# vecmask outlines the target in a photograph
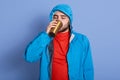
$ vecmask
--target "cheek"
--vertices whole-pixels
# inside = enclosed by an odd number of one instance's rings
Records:
[[[65,23],[64,23],[63,24],[62,28],[64,28],[68,25]]]
[[[66,20],[67,21],[62,21],[63,25],[63,26],[67,26],[69,22]]]

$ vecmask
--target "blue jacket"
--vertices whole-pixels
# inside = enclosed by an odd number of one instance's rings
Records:
[[[72,31],[71,34],[69,45],[69,49],[67,54],[68,70],[69,80],[94,80],[94,72],[92,59],[91,54],[90,45],[87,37],[82,34],[77,33]],[[40,60],[40,80],[50,80],[51,78],[51,61],[53,49],[52,40],[54,40],[50,37],[48,35],[46,32],[41,32],[28,46],[26,50],[25,57],[26,60],[30,62],[34,62]]]

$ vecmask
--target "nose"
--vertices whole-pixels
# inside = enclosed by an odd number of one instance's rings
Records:
[[[57,20],[61,21],[61,16],[56,16],[58,17],[53,20],[57,21],[59,21]]]
[[[61,20],[61,18],[62,17],[58,16],[57,20]]]

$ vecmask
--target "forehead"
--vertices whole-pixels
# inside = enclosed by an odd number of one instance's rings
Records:
[[[67,16],[65,14],[59,11],[57,11],[53,14],[56,15],[62,15]]]

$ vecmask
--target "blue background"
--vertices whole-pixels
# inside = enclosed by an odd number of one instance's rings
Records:
[[[120,0],[68,0],[37,0],[0,0],[0,80],[38,80],[39,76],[39,61],[35,63],[28,63],[24,60],[23,56],[25,51],[25,49],[29,42],[35,38],[38,34],[40,32],[46,29],[47,24],[48,26],[49,20],[49,14],[52,8],[57,4],[62,3],[66,3],[70,5],[73,11],[74,18],[73,21],[73,29],[78,32],[87,35],[91,43],[93,60],[94,61],[95,75],[95,80],[120,80]]]

